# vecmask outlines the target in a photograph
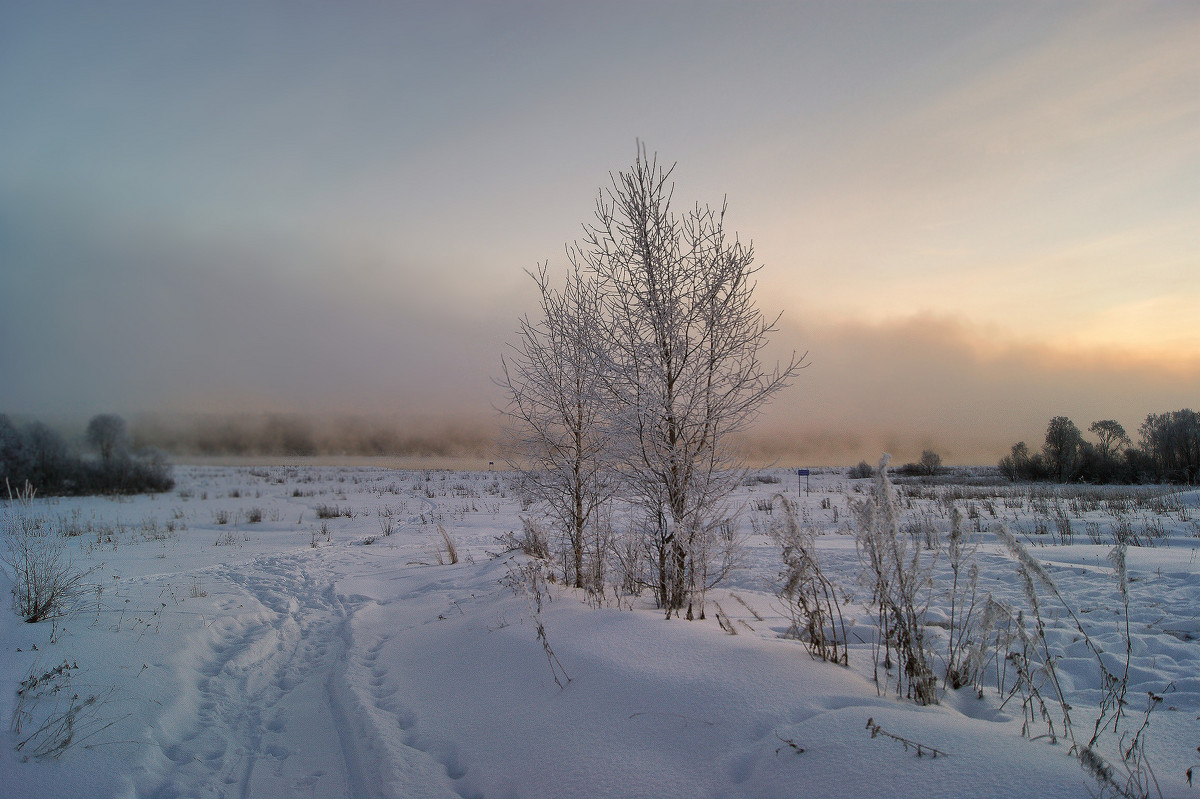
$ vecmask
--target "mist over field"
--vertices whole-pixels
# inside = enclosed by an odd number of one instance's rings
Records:
[[[934,449],[950,464],[994,464],[1017,441],[1040,442],[1050,415],[1066,415],[1084,427],[1097,419],[1115,419],[1134,432],[1148,414],[1194,406],[1200,365],[1185,357],[1158,359],[1110,349],[1071,352],[1038,343],[1009,344],[988,335],[988,331],[948,318],[925,317],[883,324],[796,323],[785,317],[766,358],[787,359],[789,345],[807,348],[809,365],[739,441],[746,461],[753,465],[847,465],[888,452],[900,461],[913,460],[925,449]],[[449,375],[430,369],[424,386],[411,387],[400,370],[384,376],[374,371],[376,407],[365,410],[349,396],[327,398],[318,411],[288,409],[284,380],[266,408],[225,400],[208,412],[197,398],[178,407],[137,405],[119,373],[86,386],[65,375],[61,394],[68,399],[45,418],[76,438],[91,414],[115,408],[128,418],[136,444],[161,448],[176,456],[255,455],[471,456],[486,461],[502,462],[502,420],[494,408],[502,401],[488,374],[498,371],[499,354],[492,360],[463,341],[462,353],[478,362],[474,373]],[[313,361],[313,375],[346,367]],[[499,326],[488,342],[513,335]],[[254,385],[257,392],[270,391],[262,378]],[[37,413],[16,413],[15,418],[43,418]],[[94,405],[89,390],[106,398]],[[320,396],[322,387],[312,387],[309,396]],[[231,396],[246,396],[242,392],[229,386]],[[350,408],[337,410],[339,399]]]
[[[994,462],[1016,440],[1037,441],[1048,418],[1116,419],[1133,431],[1148,413],[1193,406],[1200,389],[1200,346],[1194,310],[1200,298],[1198,16],[1192,4],[956,4],[931,7],[713,4],[694,14],[672,3],[553,7],[470,4],[452,12],[434,5],[382,7],[174,6],[7,5],[0,18],[0,298],[0,413],[80,425],[94,412],[158,418],[144,435],[181,452],[215,447],[278,450],[282,444],[253,430],[262,414],[306,420],[317,451],[492,451],[499,359],[537,295],[524,271],[545,260],[562,275],[564,245],[578,238],[610,173],[628,165],[638,139],[671,163],[681,202],[729,203],[725,226],[756,246],[759,308],[784,315],[767,353],[771,361],[807,351],[811,366],[768,407],[746,442],[755,459],[844,464],[888,450],[903,460],[933,446],[951,463]],[[662,91],[628,92],[628,85],[658,80]],[[215,444],[243,426],[248,440]]]
[[[142,415],[135,417],[131,432],[135,445],[156,447],[183,456],[258,455],[303,457],[349,455],[372,456],[495,456],[495,431],[485,420],[475,425],[466,420],[408,419],[355,416],[305,416],[294,414],[264,413],[260,414],[200,415]]]
[[[1117,419],[1133,434],[1148,414],[1195,406],[1200,365],[1185,356],[1158,359],[1109,347],[1072,351],[1037,342],[1012,344],[960,320],[927,316],[900,322],[869,324],[795,320],[785,315],[765,357],[769,363],[789,357],[792,347],[808,353],[809,364],[739,441],[746,461],[753,465],[848,465],[889,451],[899,462],[914,460],[925,449],[934,449],[950,464],[994,464],[1020,439],[1038,446],[1050,416],[1067,415],[1084,428],[1093,420]],[[495,331],[479,334],[479,340],[497,343],[495,352],[460,340],[448,329],[433,349],[461,347],[462,358],[447,355],[443,363],[476,364],[470,372],[458,373],[444,365],[424,372],[427,382],[414,388],[401,369],[386,373],[372,369],[371,401],[316,384],[301,390],[310,399],[326,394],[314,412],[287,402],[286,379],[274,390],[268,386],[271,366],[265,362],[254,390],[271,395],[271,402],[214,401],[218,410],[203,410],[202,393],[174,408],[168,399],[169,383],[146,395],[162,405],[142,405],[122,385],[131,375],[107,375],[114,382],[77,383],[71,369],[62,373],[64,404],[47,418],[76,437],[91,414],[115,408],[128,418],[136,444],[161,448],[175,455],[261,455],[468,456],[502,463],[500,395],[489,376],[499,371],[500,342],[514,334],[500,322]],[[324,375],[348,366],[314,358],[303,374]],[[230,396],[252,396],[248,383],[245,392],[230,387]],[[38,418],[36,413],[17,413],[16,418]],[[89,391],[106,398],[94,405]]]

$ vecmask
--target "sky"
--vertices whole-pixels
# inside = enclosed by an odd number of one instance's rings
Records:
[[[809,366],[761,417],[754,446],[784,462],[813,465],[874,460],[883,448],[907,459],[932,446],[950,463],[993,463],[1017,439],[1039,444],[1049,417],[1067,414],[1081,426],[1114,417],[1133,433],[1148,413],[1200,406],[1200,3],[1004,2],[21,3],[0,0],[0,413],[65,417],[104,412],[363,414],[427,423],[494,424],[500,356],[537,297],[526,271],[543,261],[560,270],[610,173],[630,167],[638,140],[675,167],[677,201],[729,204],[726,226],[754,244],[762,267],[756,297],[765,314],[783,314],[768,357],[808,352]]]

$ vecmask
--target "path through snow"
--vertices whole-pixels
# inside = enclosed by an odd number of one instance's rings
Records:
[[[380,750],[379,736],[347,676],[370,671],[363,683],[372,687],[374,703],[388,704],[383,668],[372,668],[380,646],[352,657],[351,616],[368,599],[340,597],[335,588],[337,576],[313,551],[260,557],[211,572],[210,586],[227,586],[231,594],[220,602],[221,616],[205,629],[203,646],[187,649],[179,657],[194,660],[180,669],[192,676],[176,704],[165,712],[159,726],[153,768],[159,779],[144,794],[159,799],[196,796],[245,797],[284,794],[317,797],[457,796],[448,786],[448,775],[420,752],[408,759],[416,772],[405,777]],[[421,758],[432,762],[422,769]]]

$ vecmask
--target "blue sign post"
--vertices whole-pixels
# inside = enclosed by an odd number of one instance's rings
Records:
[[[805,492],[807,496],[809,493],[809,480],[810,470],[806,468],[797,470],[798,478],[803,477],[805,480]],[[799,491],[799,484],[798,489]]]

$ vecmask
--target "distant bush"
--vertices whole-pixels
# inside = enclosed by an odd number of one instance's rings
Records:
[[[1050,473],[1039,453],[1031,453],[1025,442],[1021,441],[1013,446],[1009,455],[1001,459],[998,465],[1003,475],[1012,480],[1019,480],[1034,481],[1048,479]]]
[[[936,452],[927,449],[922,452],[920,461],[907,463],[896,469],[896,473],[908,477],[932,477],[937,475],[942,468],[942,459]]]
[[[848,475],[849,479],[865,479],[874,476],[874,469],[865,461],[860,461],[857,465],[851,468]]]
[[[170,466],[162,452],[152,449],[131,452],[123,445],[119,432],[105,438],[114,428],[118,431],[124,428],[111,421],[120,417],[95,417],[104,420],[100,435],[93,439],[102,455],[100,460],[85,459],[72,449],[58,433],[43,423],[37,421],[19,429],[7,415],[0,414],[0,484],[6,479],[11,486],[19,486],[28,481],[40,496],[55,495],[129,494],[169,491],[175,487]]]

